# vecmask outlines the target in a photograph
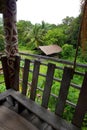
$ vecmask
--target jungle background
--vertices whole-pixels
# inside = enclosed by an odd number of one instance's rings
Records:
[[[21,20],[17,22],[18,35],[18,39],[19,51],[20,51],[31,53],[38,54],[42,53],[38,50],[35,49],[39,47],[40,46],[47,45],[51,45],[56,44],[60,46],[62,48],[62,52],[60,53],[59,54],[59,58],[66,59],[70,59],[72,62],[75,55],[76,47],[77,47],[80,27],[81,21],[81,15],[77,16],[79,17],[73,18],[75,17],[70,17],[68,16],[62,20],[62,23],[57,25],[53,24],[45,23],[45,21],[41,21],[43,22],[40,24],[39,23],[33,24],[29,21],[27,21]],[[0,51],[4,51],[5,45],[4,33],[3,24],[3,18],[0,18]],[[86,62],[87,60],[86,52],[85,54],[83,54],[82,51],[81,45],[79,45],[78,58],[79,62]]]

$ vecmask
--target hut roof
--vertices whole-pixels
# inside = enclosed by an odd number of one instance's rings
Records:
[[[56,45],[49,45],[47,46],[39,46],[39,49],[43,51],[46,55],[49,55],[61,52],[62,50],[62,48],[60,46]]]

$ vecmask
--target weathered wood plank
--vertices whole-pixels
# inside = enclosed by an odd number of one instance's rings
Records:
[[[7,61],[7,57],[6,56],[2,56],[4,57],[1,57],[2,64],[4,76],[6,87],[7,89],[11,88],[10,85],[9,73]]]
[[[33,74],[31,86],[31,90],[30,99],[35,100],[36,94],[37,85],[38,81],[39,71],[40,66],[40,62],[35,60],[34,65]]]
[[[7,98],[5,97],[8,97],[11,93],[13,90],[11,89],[9,89],[4,92],[0,94],[0,102],[5,99]]]
[[[62,116],[64,109],[67,97],[70,84],[70,82],[73,76],[73,70],[74,69],[65,67],[64,70],[61,84],[59,94],[57,103],[55,113],[60,116]]]
[[[74,124],[79,127],[81,127],[85,114],[87,111],[87,73],[86,71],[85,75],[82,86],[81,91],[79,95],[78,103],[77,104],[74,116],[72,122]]]
[[[25,63],[23,72],[23,76],[22,89],[22,94],[26,95],[27,90],[27,86],[29,73],[30,64],[30,60],[26,59],[25,58]]]
[[[36,127],[22,117],[15,112],[3,106],[0,106],[0,126],[2,129],[3,130],[3,129],[6,130],[38,130]]]
[[[17,92],[19,89],[19,78],[20,64],[20,57],[18,56],[15,57],[14,68],[14,74],[13,81],[11,85],[11,88],[15,89]]]
[[[14,61],[12,61],[14,65],[12,66],[15,68],[11,68],[8,64],[8,58],[6,56],[2,56],[4,57],[1,57],[2,64],[4,76],[6,87],[7,89],[12,88],[16,89],[14,90],[19,90],[19,75],[20,61],[20,57],[19,56],[15,56],[14,59]]]
[[[44,90],[42,100],[42,106],[46,108],[48,107],[48,105],[50,94],[53,81],[53,78],[55,69],[55,65],[50,63],[49,62],[48,67],[46,79]]]
[[[11,94],[12,97],[19,102],[24,106],[30,111],[32,112],[41,119],[48,123],[50,125],[55,129],[60,130],[64,130],[62,129],[67,130],[82,130],[80,129],[75,126],[71,124],[70,124],[60,117],[54,114],[43,107],[37,104],[32,100],[31,99],[27,99],[24,95],[20,94],[20,93],[13,90],[13,92]]]

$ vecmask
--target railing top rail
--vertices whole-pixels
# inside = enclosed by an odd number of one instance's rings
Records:
[[[29,56],[34,58],[43,59],[50,60],[56,62],[58,62],[64,64],[73,66],[74,64],[74,62],[70,62],[70,61],[57,58],[46,56],[39,55],[35,54],[31,54],[27,53],[19,52],[20,55]],[[76,66],[84,68],[87,68],[87,64],[77,63],[76,62]]]
[[[54,62],[58,62],[62,64],[73,66],[74,64],[75,63],[67,60],[66,60],[58,58],[46,56],[34,54],[25,53],[23,52],[19,52],[20,55],[29,56],[35,58],[49,60]],[[77,67],[87,68],[87,64],[77,63],[76,64]],[[3,53],[0,53],[0,61],[1,59],[1,55],[2,57]]]

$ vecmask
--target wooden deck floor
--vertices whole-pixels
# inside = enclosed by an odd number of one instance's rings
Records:
[[[28,121],[21,116],[15,112],[11,110],[4,106],[0,106],[0,130],[39,130],[37,128]]]

